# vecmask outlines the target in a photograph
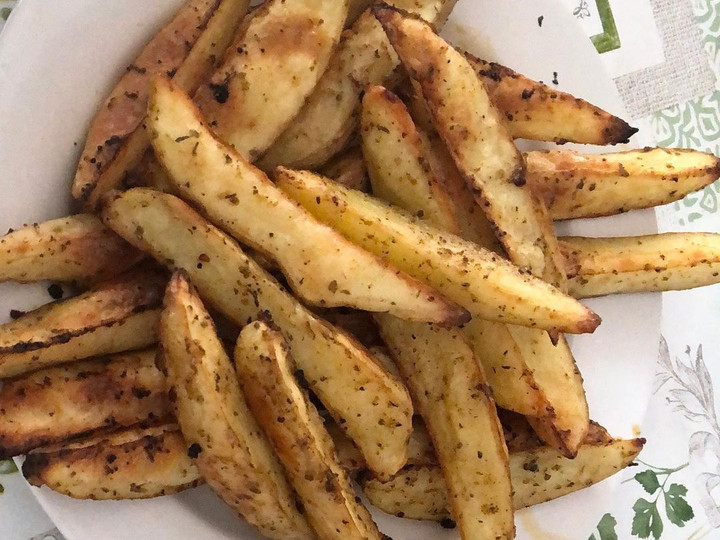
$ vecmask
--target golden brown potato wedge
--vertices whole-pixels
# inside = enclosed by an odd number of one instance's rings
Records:
[[[436,288],[478,317],[544,328],[558,327],[565,331],[580,333],[591,331],[599,324],[599,318],[588,309],[543,281],[521,273],[517,268],[494,254],[471,243],[427,225],[409,215],[363,193],[350,190],[307,171],[295,171],[279,168],[275,178],[279,186],[323,222],[330,224],[348,238]]]
[[[551,283],[560,283],[561,278],[554,263],[550,239],[543,236],[542,217],[530,191],[525,188],[525,163],[508,132],[503,119],[492,103],[485,87],[465,58],[435,33],[431,26],[419,19],[408,16],[386,5],[379,4],[373,7],[373,11],[385,30],[409,75],[420,83],[436,128],[453,156],[460,171],[472,187],[480,204],[493,225],[510,258],[514,263]]]
[[[72,186],[72,193],[75,198],[83,200],[90,195],[103,172],[116,157],[126,138],[133,135],[145,116],[150,80],[155,73],[175,72],[189,53],[189,48],[198,38],[217,5],[217,0],[188,0],[169,23],[148,43],[134,62],[127,67],[125,73],[100,108],[89,129]]]
[[[205,118],[217,133],[244,157],[253,161],[269,147],[298,113],[325,70],[342,31],[348,12],[348,0],[336,0],[332,2],[321,0],[269,0],[257,9],[241,37],[237,39],[212,77],[199,88],[195,99]]]
[[[165,378],[155,366],[155,350],[121,354],[105,358],[89,360],[37,371],[33,373],[4,381],[0,394],[0,458],[4,459],[26,453],[35,448],[85,435],[97,429],[131,425],[165,418],[170,414]]]
[[[396,95],[381,86],[372,86],[367,89],[362,101],[361,132],[363,152],[368,165],[373,195],[402,208],[446,231],[460,235],[460,226],[451,210],[452,201],[429,164],[427,142],[415,127],[405,106]],[[402,204],[411,201],[415,204]]]
[[[177,198],[147,189],[133,189],[107,201],[103,214],[105,222],[130,242],[172,268],[184,268],[208,302],[240,327],[252,320],[272,318],[288,338],[293,356],[309,386],[350,437],[362,450],[371,468],[381,474],[393,474],[401,467],[411,425],[412,405],[407,391],[401,382],[383,370],[366,350],[348,335],[315,316],[279,286],[276,280],[245,255],[235,243]]]
[[[638,131],[623,120],[583,100],[552,88],[545,84],[528,78],[509,68],[499,64],[485,61],[465,52],[465,56],[486,87],[491,100],[495,106],[506,118],[508,130],[512,137],[544,141],[553,141],[560,144],[568,142],[599,145],[611,145],[625,143]]]
[[[334,445],[317,411],[294,377],[295,366],[289,352],[289,348],[281,334],[264,323],[254,322],[244,328],[239,337],[234,355],[237,373],[251,410],[273,447],[301,501],[310,524],[321,539],[378,539],[382,537],[367,510],[356,496],[347,473],[338,461]]]
[[[392,74],[399,62],[381,27],[370,12],[366,10],[343,36],[326,72],[320,80],[299,114],[275,142],[259,163],[264,170],[269,171],[280,165],[296,168],[317,168],[343,148],[356,128],[358,120],[357,113],[362,89],[369,84],[381,84]],[[424,19],[441,26],[457,0],[393,0],[393,4],[417,14]]]
[[[214,0],[215,8],[210,18],[198,29],[202,31],[185,58],[176,70],[151,71],[151,76],[157,73],[165,73],[173,78],[175,82],[188,93],[193,93],[208,76],[223,56],[224,52],[230,44],[237,29],[248,9],[249,0]],[[139,123],[125,139],[97,178],[85,189],[86,207],[94,210],[101,197],[109,190],[119,187],[130,177],[138,175],[137,167],[142,167],[142,160],[154,162],[151,154],[148,158],[146,152],[150,144],[150,139],[143,124]],[[150,76],[143,81],[142,119],[145,119],[147,94],[149,90]],[[162,174],[157,171],[156,179],[162,179]]]
[[[166,277],[159,273],[138,270],[102,284],[79,296],[47,305],[25,314],[13,321],[0,325],[0,377],[7,377],[75,360],[147,347],[156,342],[155,330]]]
[[[382,259],[351,243],[330,227],[320,222],[272,183],[262,171],[254,167],[230,147],[217,140],[201,119],[199,113],[187,96],[167,79],[156,79],[150,101],[148,127],[152,133],[155,152],[180,195],[199,206],[212,222],[241,241],[277,260],[292,289],[308,303],[329,307],[348,306],[371,311],[390,312],[400,317],[452,325],[461,324],[469,319],[469,314],[457,305],[444,299],[437,291],[391,266]]]
[[[383,337],[410,391],[418,411],[423,418],[433,442],[450,495],[453,517],[457,521],[462,539],[491,538],[497,539],[513,538],[515,532],[511,499],[512,493],[508,468],[508,454],[494,401],[479,363],[459,331],[441,329],[425,323],[413,323],[383,314],[375,317]]]
[[[363,156],[362,149],[358,146],[353,146],[348,149],[338,154],[325,164],[319,171],[322,175],[332,179],[341,184],[349,188],[367,192],[369,189],[369,182],[366,165]]]
[[[546,447],[510,454],[510,472],[512,479],[514,508],[519,509],[556,499],[604,480],[631,464],[643,448],[644,439],[631,439],[580,445],[577,457],[572,460],[564,458],[553,449]],[[362,485],[364,492],[372,504],[388,513],[412,519],[442,521],[451,518],[450,501],[441,469],[436,466],[415,466],[405,468],[389,482],[373,479],[366,480]]]
[[[647,148],[639,150],[608,154],[586,155],[571,151],[530,152],[526,155],[528,184],[545,202],[553,219],[568,219],[611,215],[635,209],[646,208],[670,203],[681,199],[692,192],[703,188],[720,178],[720,159],[711,154],[691,150]]]
[[[96,281],[116,276],[137,262],[143,255],[106,227],[94,216],[87,214],[80,214],[25,226],[10,232],[0,239],[0,281],[10,281],[27,282],[43,280],[63,281],[86,280]]]
[[[167,288],[160,325],[162,364],[167,373],[177,418],[188,447],[188,453],[211,488],[230,506],[267,537],[279,539],[310,539],[315,538],[305,518],[298,510],[294,494],[285,477],[281,466],[249,409],[238,383],[231,363],[216,333],[214,324],[184,272],[178,271],[173,275]]]
[[[147,428],[132,428],[100,436],[91,437],[83,441],[68,443],[52,449],[42,450],[28,455],[21,470],[30,484],[38,487],[45,486],[62,494],[78,499],[113,500],[150,498],[179,492],[197,486],[203,482],[193,461],[188,457],[187,446],[176,424]]]
[[[720,235],[708,233],[669,233],[665,234],[631,237],[599,238],[566,237],[560,240],[565,255],[571,293],[577,297],[589,297],[623,293],[668,291],[695,288],[720,282]]]
[[[364,97],[361,121],[364,152],[369,166],[374,194],[406,210],[439,228],[458,235],[481,246],[501,252],[489,223],[474,200],[441,141],[436,140],[431,143],[417,129],[405,106],[389,90],[376,86],[369,88]],[[538,416],[544,414],[549,405],[534,379],[506,325],[476,317],[464,326],[465,337],[473,349],[476,358],[482,362],[495,398],[500,406],[525,414]]]

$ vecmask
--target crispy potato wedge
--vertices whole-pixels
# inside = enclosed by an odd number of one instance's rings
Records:
[[[576,458],[572,460],[564,458],[553,449],[546,447],[510,454],[510,472],[512,479],[514,508],[519,509],[549,501],[598,483],[630,465],[644,447],[644,439],[631,439],[581,445]],[[364,481],[362,487],[369,501],[385,512],[412,519],[443,521],[451,517],[449,496],[440,467],[413,465],[405,468],[388,483],[374,478]]]
[[[166,73],[174,79],[175,83],[189,93],[193,93],[210,74],[231,42],[235,32],[248,10],[249,0],[214,0],[213,11],[209,18],[198,27],[201,32],[190,49],[184,51],[187,55],[179,66],[172,70],[152,70],[149,77],[144,78],[142,82],[142,109],[138,113],[142,113],[141,120],[145,118],[147,96],[151,77],[158,73]],[[148,158],[144,158],[150,143],[150,139],[142,123],[138,122],[133,131],[129,132],[106,166],[85,190],[82,197],[87,199],[86,207],[94,210],[101,197],[109,190],[119,187],[129,176],[138,175],[136,170],[144,159],[153,163],[152,155]],[[132,98],[132,93],[126,97],[133,99],[140,99],[140,92],[137,98]],[[156,178],[163,177],[159,173]]]
[[[344,35],[325,73],[310,96],[299,114],[275,142],[259,162],[259,166],[269,172],[279,165],[295,168],[317,168],[343,148],[357,127],[358,119],[357,113],[362,89],[369,84],[381,84],[391,75],[398,65],[398,60],[381,27],[370,12],[366,10]],[[412,12],[441,27],[457,0],[393,0],[393,4]]]
[[[372,469],[380,474],[394,474],[403,464],[408,433],[411,428],[412,405],[407,391],[401,382],[383,370],[366,350],[348,335],[315,316],[281,288],[271,276],[246,256],[236,244],[177,198],[146,189],[133,189],[107,202],[103,212],[105,222],[130,242],[172,268],[184,268],[208,302],[240,327],[253,320],[271,318],[287,336],[293,355],[309,386],[350,437],[362,450]]]
[[[200,86],[195,99],[205,118],[217,133],[244,157],[253,161],[269,147],[297,114],[325,71],[341,33],[348,13],[348,0],[325,1],[321,0],[269,0],[257,9],[243,34],[228,51],[222,63],[207,82]]]
[[[77,199],[85,199],[90,195],[103,171],[113,161],[123,144],[124,139],[135,132],[145,116],[149,87],[148,83],[154,74],[176,71],[189,53],[189,48],[198,38],[217,5],[217,0],[188,0],[167,25],[159,31],[145,47],[135,61],[127,67],[124,74],[100,108],[90,126],[72,186],[72,194]]]
[[[156,342],[155,328],[158,320],[163,288],[167,278],[160,273],[140,271],[134,271],[111,281],[105,282],[79,296],[62,301],[52,303],[25,314],[13,321],[0,325],[0,377],[7,377],[75,360],[147,347]]]
[[[374,194],[446,231],[459,235],[481,246],[501,252],[489,223],[474,200],[442,142],[437,140],[431,144],[415,126],[405,106],[389,90],[377,86],[369,88],[364,96],[361,122],[364,153],[368,161]],[[538,416],[546,412],[548,404],[525,362],[506,325],[476,317],[464,326],[464,331],[476,357],[483,365],[495,398],[500,406],[525,414]]]
[[[651,148],[608,154],[586,155],[571,151],[530,152],[526,154],[528,184],[545,202],[553,219],[568,219],[612,215],[630,210],[652,207],[680,200],[690,193],[706,187],[720,177],[720,159],[711,154],[691,150]]]
[[[43,280],[64,281],[85,280],[96,281],[118,275],[140,260],[141,254],[100,222],[96,217],[86,214],[81,214],[29,225],[10,232],[0,239],[0,281],[8,281],[29,282]]]
[[[544,141],[553,141],[560,144],[568,142],[599,145],[611,145],[625,143],[638,131],[623,120],[583,100],[533,80],[503,65],[482,60],[465,51],[465,56],[486,87],[491,100],[495,106],[506,118],[508,130],[512,137]]]
[[[669,233],[665,234],[631,237],[599,238],[566,237],[560,240],[565,255],[571,293],[577,297],[588,297],[622,293],[649,292],[690,289],[720,282],[720,235],[708,233]]]
[[[451,209],[452,202],[431,167],[428,158],[427,142],[415,127],[405,106],[396,95],[381,86],[372,86],[367,89],[362,101],[361,130],[363,153],[367,161],[373,194],[382,199],[406,210],[446,231],[460,235],[460,226]],[[414,204],[404,204],[405,200]]]
[[[155,350],[121,354],[105,358],[89,360],[37,371],[33,373],[4,381],[0,394],[0,459],[20,455],[38,447],[67,440],[103,428],[126,426],[166,418],[170,413],[165,378],[155,366]]]
[[[332,179],[348,188],[355,189],[366,192],[369,191],[369,182],[366,165],[363,156],[362,149],[358,146],[353,146],[338,154],[325,164],[319,171],[322,175]]]
[[[370,311],[388,311],[400,317],[452,325],[461,324],[469,319],[467,311],[442,297],[437,291],[391,266],[380,258],[351,243],[330,227],[320,222],[272,183],[262,171],[254,167],[239,154],[215,138],[204,123],[189,98],[166,79],[156,79],[150,101],[148,126],[152,133],[155,152],[181,195],[203,209],[209,220],[228,233],[277,260],[290,285],[306,302],[328,307],[349,306]]]
[[[279,186],[323,222],[330,224],[348,238],[436,288],[480,318],[548,328],[558,327],[565,331],[580,333],[594,330],[600,319],[588,309],[541,280],[520,273],[516,267],[476,245],[431,227],[409,215],[363,193],[349,190],[333,182],[306,171],[295,171],[279,168],[275,178]]]
[[[514,263],[551,283],[559,283],[561,279],[552,259],[552,247],[543,235],[542,219],[531,192],[523,187],[525,183],[525,166],[523,158],[511,139],[500,113],[493,105],[484,86],[466,59],[435,33],[431,26],[419,19],[408,16],[386,5],[378,4],[373,9],[410,76],[419,82],[437,130],[446,143],[460,171],[474,190],[480,204],[493,225],[510,258]]]
[[[132,428],[100,436],[91,437],[83,441],[67,443],[59,447],[29,454],[22,467],[23,474],[30,484],[39,487],[46,486],[55,491],[77,499],[111,500],[132,499],[143,499],[176,493],[197,486],[203,482],[193,461],[187,456],[187,446],[176,424],[147,428]]]
[[[184,272],[178,271],[172,277],[166,292],[160,326],[163,367],[167,372],[176,414],[191,457],[195,459],[196,466],[209,485],[224,501],[267,537],[279,539],[310,539],[315,538],[305,518],[298,510],[294,494],[285,477],[281,466],[249,409],[238,383],[230,360],[216,334],[214,324]]]
[[[375,315],[381,333],[410,391],[418,411],[424,420],[434,444],[450,496],[453,517],[457,521],[461,538],[513,538],[515,533],[511,498],[512,492],[508,467],[508,454],[494,401],[479,363],[459,331],[442,329],[423,323],[412,323],[387,315]]]
[[[338,461],[334,445],[317,411],[294,377],[295,366],[289,352],[289,347],[280,333],[261,322],[254,322],[244,328],[238,340],[234,355],[237,373],[251,410],[273,447],[301,501],[311,525],[321,539],[382,539],[381,535],[367,510],[356,496],[349,477]]]

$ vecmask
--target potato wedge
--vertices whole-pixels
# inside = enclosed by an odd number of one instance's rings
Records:
[[[460,226],[451,209],[452,202],[431,167],[428,158],[427,142],[415,127],[404,105],[396,95],[381,86],[371,86],[366,91],[362,101],[361,130],[363,153],[367,161],[373,194],[390,203],[401,207],[443,230],[460,235]],[[414,201],[412,205],[402,203],[409,200]]]
[[[187,456],[187,446],[176,424],[147,428],[131,428],[77,442],[67,443],[59,447],[30,454],[25,460],[21,471],[30,484],[38,487],[46,486],[55,491],[77,499],[111,500],[132,499],[143,499],[176,493],[197,486],[203,482],[193,461]]]
[[[162,274],[138,270],[104,283],[77,297],[49,304],[28,313],[13,321],[0,325],[0,377],[8,377],[50,366],[85,358],[147,347],[156,342],[155,330],[159,314],[159,308],[166,279]]]
[[[98,111],[89,129],[73,182],[72,193],[76,199],[84,200],[90,195],[103,171],[115,158],[126,138],[135,132],[145,116],[150,80],[155,73],[175,72],[189,53],[189,48],[198,38],[217,5],[217,0],[189,0],[145,47],[137,58],[126,69],[124,74]]]
[[[254,322],[244,328],[239,337],[234,356],[237,373],[250,408],[274,449],[301,501],[310,524],[321,539],[379,539],[383,538],[368,511],[356,496],[349,477],[338,461],[334,445],[317,411],[294,377],[295,366],[287,344],[281,334],[264,323]]]
[[[322,167],[319,172],[324,176],[328,177],[349,188],[367,192],[369,189],[369,183],[366,166],[363,157],[362,149],[358,146],[353,146],[335,156]]]
[[[648,148],[609,154],[586,155],[571,151],[530,152],[526,154],[528,184],[545,202],[554,220],[612,215],[635,209],[648,208],[680,200],[690,193],[703,188],[720,178],[720,159],[711,154],[691,150]]]
[[[581,445],[576,459],[568,460],[549,447],[510,454],[510,472],[512,479],[514,508],[519,509],[549,501],[598,483],[630,465],[644,447],[644,439],[633,439]],[[408,466],[390,481],[386,482],[376,479],[369,479],[361,484],[370,503],[388,513],[412,519],[442,521],[450,518],[450,500],[442,473],[438,466]]]
[[[310,96],[299,114],[275,142],[259,162],[259,167],[269,172],[279,165],[295,168],[317,168],[342,149],[356,128],[358,121],[357,113],[362,89],[369,84],[381,84],[391,75],[398,65],[398,60],[381,27],[370,12],[366,10],[344,35],[325,73]],[[441,27],[457,0],[393,0],[393,4],[408,10]]]
[[[325,71],[344,26],[348,11],[348,0],[336,0],[332,2],[321,0],[269,0],[257,9],[242,36],[236,40],[211,78],[198,89],[195,100],[212,128],[242,156],[253,161],[269,147],[297,114]]]
[[[382,314],[375,317],[383,337],[410,391],[418,411],[423,418],[433,442],[450,495],[452,514],[457,522],[462,538],[513,538],[515,533],[511,500],[512,492],[508,467],[508,454],[491,391],[480,365],[459,331],[442,329],[423,323],[413,323]]]
[[[588,309],[541,280],[520,273],[517,268],[493,254],[471,243],[428,226],[413,217],[363,193],[349,190],[333,182],[306,171],[295,171],[279,168],[275,178],[279,186],[323,222],[328,223],[348,238],[436,288],[476,316],[493,320],[549,328],[558,327],[565,331],[580,333],[591,331],[599,324],[599,318]]]
[[[107,202],[103,212],[105,222],[127,240],[172,268],[184,268],[208,302],[240,327],[252,320],[271,318],[287,336],[293,355],[309,386],[352,440],[361,448],[372,469],[381,474],[394,474],[403,464],[408,433],[411,428],[412,405],[408,393],[402,383],[384,371],[366,350],[348,335],[315,316],[281,288],[275,280],[245,255],[232,240],[210,224],[177,198],[146,189],[133,189]]]
[[[238,153],[215,138],[202,120],[189,98],[166,79],[156,79],[150,101],[148,127],[152,132],[155,152],[181,196],[199,206],[212,222],[241,241],[277,260],[290,285],[306,302],[323,306],[349,306],[370,311],[388,311],[400,317],[453,325],[461,324],[469,319],[469,314],[454,303],[447,301],[435,290],[391,266],[383,260],[353,244],[331,228],[317,220],[274,185],[262,171],[252,166]]]
[[[185,51],[187,55],[176,70],[152,70],[149,77],[143,79],[142,93],[143,97],[141,119],[145,118],[147,97],[151,76],[157,73],[166,73],[174,79],[175,83],[189,93],[193,93],[210,74],[231,42],[235,33],[248,9],[249,0],[215,0],[212,15],[197,29],[202,31],[190,49]],[[83,197],[86,201],[86,207],[94,210],[101,197],[108,191],[120,187],[127,177],[138,174],[135,170],[142,162],[150,143],[150,139],[142,123],[138,122],[137,126],[127,136],[105,167],[86,189]],[[150,155],[149,161],[154,161]]]
[[[214,324],[184,272],[178,271],[172,277],[166,292],[160,326],[163,368],[167,373],[177,418],[188,447],[188,454],[194,459],[199,471],[213,490],[229,505],[265,536],[278,539],[310,539],[315,538],[304,516],[299,512],[294,495],[284,476],[282,468],[249,409],[239,386],[230,360],[216,334]]]
[[[63,281],[86,280],[97,281],[118,275],[140,260],[142,255],[104,225],[94,216],[87,214],[81,214],[29,225],[10,232],[0,239],[0,281],[8,281],[29,282],[43,280]]]
[[[416,127],[405,106],[390,91],[378,86],[367,89],[363,102],[361,121],[364,153],[368,162],[374,194],[444,230],[461,236],[481,246],[502,252],[485,216],[475,202],[442,142],[437,140],[430,143]],[[464,326],[464,333],[477,358],[483,365],[495,398],[500,406],[525,414],[538,416],[545,413],[549,405],[535,381],[506,325],[475,317]]]
[[[460,171],[472,187],[480,204],[493,225],[511,260],[518,266],[551,283],[558,283],[561,279],[552,259],[552,247],[543,235],[542,217],[530,191],[523,188],[525,181],[525,164],[522,156],[510,137],[501,115],[491,102],[486,89],[465,58],[436,34],[428,24],[419,19],[408,16],[386,5],[378,4],[373,9],[410,76],[419,82],[438,132],[446,143]]]
[[[33,373],[4,381],[0,394],[0,459],[17,456],[35,448],[85,435],[99,429],[126,426],[166,418],[170,414],[165,378],[155,366],[155,350],[121,354],[105,358],[89,360],[37,371]]]
[[[720,282],[720,235],[708,233],[669,233],[665,234],[631,237],[599,238],[565,237],[560,240],[565,255],[571,293],[577,297],[589,297],[623,293],[668,291],[695,288]]]
[[[483,82],[494,105],[506,118],[508,130],[512,137],[544,141],[551,141],[561,144],[568,142],[599,145],[611,145],[625,143],[638,131],[623,120],[583,100],[533,80],[503,65],[482,60],[465,51],[465,56],[479,77]]]

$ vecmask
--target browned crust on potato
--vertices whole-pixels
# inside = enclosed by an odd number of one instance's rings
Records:
[[[155,352],[153,350],[79,362],[63,366],[41,370],[27,375],[5,380],[0,391],[0,460],[25,453],[33,449],[83,436],[100,429],[122,426],[128,426],[147,421],[155,421],[170,415],[165,378],[155,366]]]

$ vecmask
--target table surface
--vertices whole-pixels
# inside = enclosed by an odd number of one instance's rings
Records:
[[[610,508],[597,508],[598,524],[588,540],[610,540],[620,538],[689,539],[720,538],[720,462],[720,430],[714,400],[714,383],[720,383],[720,336],[714,326],[706,323],[708,315],[720,317],[720,285],[696,290],[663,294],[663,313],[683,313],[682,319],[664,316],[662,327],[663,337],[659,345],[656,389],[642,433],[650,439],[639,467],[626,474],[629,486]],[[616,84],[634,123],[658,146],[693,148],[720,154],[720,0],[560,0],[574,15],[596,47]],[[62,534],[54,527],[11,462],[0,462],[0,538],[7,540],[63,540]],[[720,181],[677,203],[657,209],[660,232],[691,231],[720,232]],[[0,30],[12,11],[16,0],[0,0]],[[681,435],[668,442],[665,435],[669,430]],[[659,504],[661,494],[666,504]]]

